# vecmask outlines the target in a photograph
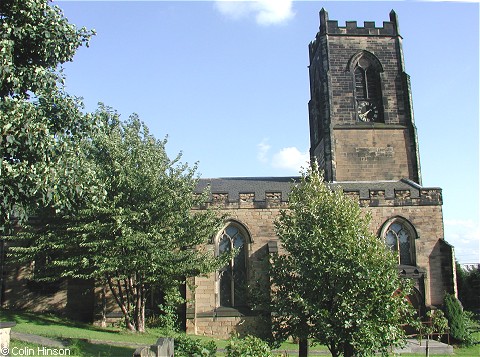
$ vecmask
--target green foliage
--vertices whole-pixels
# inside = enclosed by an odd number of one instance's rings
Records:
[[[459,302],[453,294],[446,294],[444,298],[444,307],[445,315],[448,320],[450,331],[451,336],[456,339],[462,341],[465,339],[467,332],[463,314],[463,310]]]
[[[226,357],[272,357],[273,355],[267,342],[264,341],[257,337],[247,335],[245,338],[241,339],[237,336],[233,336],[230,338],[226,347]]]
[[[465,271],[457,262],[456,266],[458,290],[458,297],[462,304],[465,309],[477,310],[480,309],[480,270],[476,269],[469,271]]]
[[[474,341],[471,328],[473,324],[471,317],[471,315],[465,313],[458,299],[452,294],[446,294],[444,298],[443,304],[443,309],[445,313],[445,317],[447,318],[451,337],[462,344],[469,345],[473,343]]]
[[[147,318],[146,322],[147,328],[158,328],[162,329],[166,331],[179,331],[179,325],[178,306],[185,303],[184,299],[179,296],[177,289],[172,289],[169,291],[160,291],[164,295],[163,299],[163,303],[159,304],[157,309],[153,311],[152,315]]]
[[[448,330],[448,321],[445,316],[442,310],[431,310],[427,312],[426,316],[428,320],[426,323],[421,325],[421,333],[428,335],[436,335],[439,341],[444,333],[445,334]]]
[[[25,222],[30,211],[38,207],[49,205],[57,210],[71,209],[84,193],[95,194],[94,172],[87,163],[80,149],[85,139],[89,137],[95,123],[92,116],[81,113],[82,104],[80,100],[65,93],[62,85],[64,80],[60,66],[64,62],[71,61],[78,47],[87,44],[93,32],[77,28],[68,22],[58,7],[49,6],[48,0],[1,0],[0,6],[0,144],[2,159],[0,170],[0,185],[2,189],[2,197],[0,201],[0,232],[8,234],[16,220],[21,224]]]
[[[214,341],[204,341],[184,335],[179,335],[174,336],[175,356],[180,357],[204,357],[215,356],[217,348]]]
[[[67,21],[59,7],[49,5],[50,0],[3,0],[0,4],[1,33],[0,58],[1,69],[0,76],[0,97],[28,97],[29,93],[40,94],[55,92],[58,83],[62,80],[61,72],[57,69],[58,65],[72,60],[77,48],[84,44],[88,45],[88,41],[93,33],[85,28],[78,29]]]
[[[98,178],[102,181],[105,192],[103,200],[95,204],[87,204],[75,214],[53,217],[47,212],[38,225],[42,228],[17,236],[25,238],[28,245],[12,249],[17,258],[25,262],[44,257],[44,270],[37,272],[37,279],[51,279],[60,277],[93,278],[106,283],[124,315],[127,329],[143,331],[145,327],[145,304],[149,291],[157,289],[170,294],[169,301],[177,302],[171,295],[185,282],[185,278],[209,272],[217,268],[217,263],[212,254],[197,248],[207,241],[219,228],[222,222],[212,210],[191,211],[205,201],[205,196],[193,194],[197,184],[196,169],[180,162],[180,156],[170,161],[165,151],[166,140],[157,140],[149,132],[147,127],[134,115],[125,123],[121,122],[117,113],[102,106],[95,116],[102,126],[92,139],[88,153]]]
[[[367,355],[376,352],[386,353],[389,347],[403,344],[405,336],[401,324],[408,322],[414,311],[404,297],[410,290],[410,282],[399,278],[397,270],[397,259],[376,236],[369,232],[369,217],[363,214],[359,206],[339,190],[333,191],[323,182],[323,178],[315,166],[303,174],[299,183],[295,185],[289,197],[289,210],[282,211],[276,224],[276,231],[287,254],[274,257],[272,262],[273,302],[272,308],[275,313],[274,330],[277,338],[282,340],[290,336],[311,340],[327,345],[333,356]]]

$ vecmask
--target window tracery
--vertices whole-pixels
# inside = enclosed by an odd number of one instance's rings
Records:
[[[218,302],[219,306],[226,307],[239,307],[247,305],[247,268],[246,264],[248,248],[247,234],[237,224],[229,223],[220,233],[217,240],[218,248],[218,255],[221,256],[226,254],[231,255],[227,263],[218,273],[218,291],[219,297]]]
[[[415,265],[415,233],[412,227],[408,224],[400,219],[396,219],[391,223],[387,227],[384,234],[385,243],[390,250],[398,252],[399,264],[402,265]]]

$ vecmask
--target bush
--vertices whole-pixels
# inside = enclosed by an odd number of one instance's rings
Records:
[[[468,310],[479,309],[480,307],[480,302],[479,298],[480,294],[480,270],[477,269],[469,271],[464,270],[458,262],[456,267],[457,275],[458,293],[458,297],[462,304],[464,308]]]
[[[429,310],[426,315],[430,323],[427,327],[425,332],[430,335],[434,335],[437,334],[437,339],[440,340],[443,334],[445,334],[448,330],[448,320],[446,319],[442,310]]]
[[[247,335],[243,340],[235,336],[230,338],[226,347],[226,357],[273,357],[269,345],[264,341],[257,337]]]
[[[206,357],[215,356],[217,348],[214,341],[210,341],[206,342],[196,338],[192,338],[186,335],[177,335],[174,337],[175,355],[177,357]]]
[[[472,323],[470,317],[464,312],[462,307],[458,299],[452,294],[446,294],[444,298],[444,304],[443,309],[445,313],[445,317],[447,318],[450,330],[450,336],[455,340],[462,344],[468,345],[472,344],[474,340],[471,329]]]

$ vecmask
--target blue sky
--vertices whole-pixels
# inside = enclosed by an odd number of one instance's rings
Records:
[[[346,20],[367,21],[376,21],[377,26],[388,20],[391,8],[397,12],[403,43],[406,71],[411,77],[414,110],[419,139],[423,186],[443,188],[445,239],[456,247],[457,260],[464,263],[479,262],[480,231],[479,226],[479,4],[474,2],[354,1],[299,1],[277,0],[251,1],[56,1],[71,22],[98,31],[89,48],[80,48],[72,63],[65,65],[69,93],[83,97],[87,110],[94,111],[98,101],[113,107],[125,118],[136,112],[158,138],[168,137],[168,151],[172,157],[182,150],[184,162],[198,163],[201,177],[256,176],[295,176],[308,159],[309,136],[307,103],[309,99],[308,64],[308,45],[318,30],[320,9],[324,7],[331,18],[343,26]]]

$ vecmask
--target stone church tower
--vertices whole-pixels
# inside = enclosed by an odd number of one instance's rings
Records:
[[[311,156],[317,159],[328,181],[375,181],[408,179],[421,185],[421,179],[416,129],[414,124],[409,75],[405,73],[401,38],[398,27],[397,16],[393,10],[390,14],[390,21],[384,23],[383,28],[375,28],[375,22],[365,22],[364,27],[358,27],[355,21],[346,22],[346,27],[339,27],[337,21],[329,21],[327,13],[323,8],[320,13],[320,29],[314,41],[309,45],[310,59],[310,85],[311,99],[309,103]]]
[[[366,22],[361,27],[354,21],[348,21],[344,27],[329,19],[324,8],[320,12],[320,27],[315,39],[309,46],[310,63],[309,68],[311,98],[309,102],[310,152],[312,160],[316,160],[325,173],[325,178],[332,187],[340,187],[346,195],[352,195],[372,217],[371,229],[391,249],[398,252],[398,270],[400,275],[415,281],[415,289],[409,300],[422,315],[428,307],[441,305],[445,293],[456,293],[454,250],[444,239],[441,189],[422,187],[417,134],[414,120],[409,76],[405,71],[401,38],[396,14],[394,10],[380,28],[373,22]],[[258,298],[269,291],[267,264],[269,255],[279,250],[278,238],[274,231],[274,222],[281,208],[288,208],[288,195],[296,177],[259,178],[261,177],[204,179],[199,182],[198,190],[210,187],[211,199],[206,205],[217,206],[228,218],[224,227],[212,240],[209,248],[218,255],[236,248],[240,253],[221,270],[207,277],[198,277],[189,282],[197,288],[187,291],[188,304],[186,315],[187,331],[194,334],[227,336],[234,331],[241,333],[261,333],[267,326],[268,320],[262,312]]]

